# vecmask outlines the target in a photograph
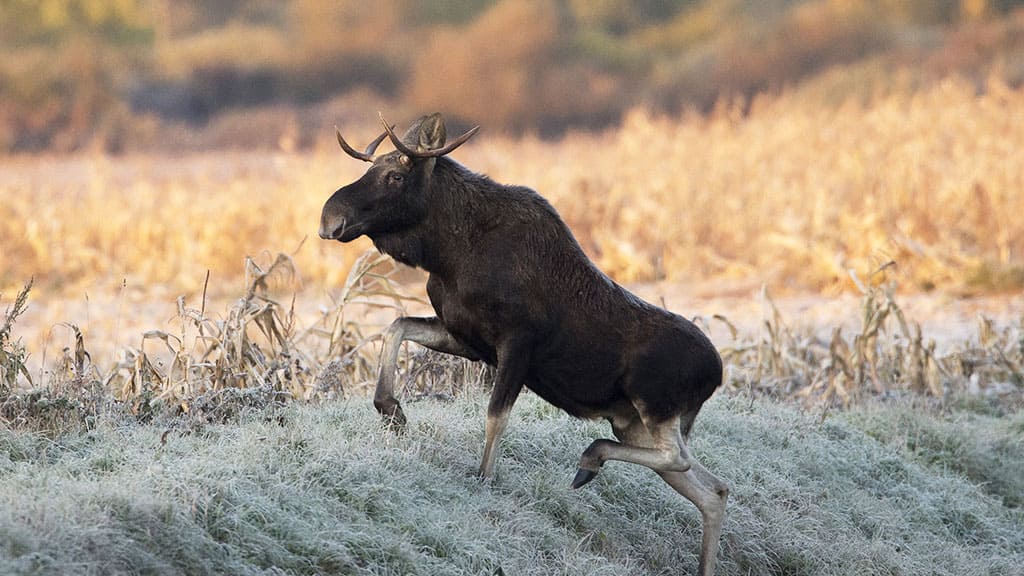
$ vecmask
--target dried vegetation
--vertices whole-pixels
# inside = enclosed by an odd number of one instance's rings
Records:
[[[904,290],[940,290],[970,293],[1019,290],[1024,284],[1024,221],[1014,216],[1024,212],[1024,90],[1010,88],[994,78],[981,92],[974,83],[952,78],[931,88],[872,93],[836,106],[821,103],[828,82],[750,101],[722,102],[713,113],[666,117],[636,109],[616,129],[597,134],[571,134],[559,141],[507,138],[488,129],[455,155],[459,161],[500,181],[530,185],[552,200],[597,263],[619,281],[759,278],[777,290],[854,291],[847,269],[872,270],[893,259],[899,263],[899,283]],[[333,188],[358,177],[364,167],[343,158],[326,127],[313,153],[231,153],[171,160],[145,156],[5,159],[0,181],[0,241],[6,257],[0,260],[0,287],[9,290],[31,276],[49,290],[75,291],[100,283],[167,287],[174,293],[200,291],[205,270],[211,270],[216,290],[238,276],[245,256],[266,251],[290,251],[307,284],[325,287],[342,283],[358,252],[315,240],[294,251],[315,230],[320,207]],[[364,113],[367,125],[345,127],[354,142],[369,142],[379,130],[372,109]]]
[[[187,422],[231,421],[247,409],[260,409],[292,400],[319,401],[350,393],[365,394],[374,383],[380,333],[366,333],[365,326],[346,317],[347,311],[356,305],[389,307],[401,312],[405,301],[413,300],[390,279],[390,259],[369,251],[357,261],[331,309],[310,325],[300,326],[294,311],[294,293],[289,306],[270,296],[266,280],[274,274],[295,275],[292,259],[281,254],[265,269],[247,260],[247,290],[221,317],[206,312],[205,297],[198,308],[188,306],[183,296],[177,300],[179,333],[153,329],[142,333],[139,345],[123,349],[120,359],[107,366],[94,364],[81,331],[73,324],[64,324],[73,343],[65,348],[46,382],[30,382],[23,346],[10,340],[10,328],[25,305],[29,287],[25,287],[6,316],[3,333],[0,417],[9,426],[58,430],[90,425],[99,414],[119,414],[140,420],[184,416]],[[998,329],[988,317],[979,316],[977,336],[941,352],[916,322],[907,318],[898,304],[894,285],[868,286],[858,283],[862,290],[860,327],[851,335],[836,327],[828,339],[791,329],[763,288],[764,319],[756,335],[743,335],[725,315],[696,319],[708,332],[725,325],[731,336],[721,350],[727,369],[725,388],[737,394],[797,401],[816,410],[850,406],[871,399],[909,396],[942,399],[969,397],[1004,406],[1019,405],[1024,396],[1024,319]],[[411,350],[401,361],[403,398],[448,400],[466,389],[486,388],[494,373],[486,366],[423,350]],[[19,373],[26,379],[18,386]]]
[[[894,283],[867,288],[858,281],[861,291],[859,326],[852,334],[844,334],[841,326],[833,328],[829,339],[791,330],[765,289],[761,295],[765,310],[762,324],[756,337],[723,348],[722,353],[730,372],[727,383],[736,390],[783,399],[795,399],[812,406],[847,406],[870,399],[914,395],[938,399],[976,395],[1019,402],[1024,386],[1024,318],[998,330],[990,318],[979,314],[976,337],[962,342],[948,350],[939,351],[935,340],[922,332],[921,323],[908,318],[898,303]],[[712,319],[728,326],[735,342],[737,333],[726,317],[717,316]]]
[[[740,334],[726,317],[706,318],[706,330],[730,329],[729,337],[715,337],[729,365],[729,389],[795,399],[817,406],[846,405],[870,397],[915,393],[939,399],[952,393],[1019,399],[1024,381],[1024,336],[1020,321],[1001,326],[980,316],[975,336],[941,348],[898,304],[903,292],[934,289],[952,293],[1013,293],[1024,285],[1024,221],[1014,215],[1024,213],[1024,92],[993,79],[980,93],[974,84],[952,79],[927,89],[878,93],[837,106],[823,105],[813,86],[748,102],[722,103],[712,114],[668,118],[634,110],[620,128],[600,134],[571,134],[557,142],[485,134],[456,154],[462,162],[501,181],[528,184],[551,199],[599,266],[620,281],[715,279],[763,283],[774,292],[860,293],[860,325],[853,332],[838,327],[827,337],[790,328],[765,290],[763,323],[755,335]],[[4,158],[0,182],[1,287],[8,294],[27,277],[36,277],[35,294],[64,295],[115,284],[134,287],[150,300],[177,298],[176,328],[147,330],[115,360],[91,357],[89,335],[70,323],[52,329],[69,337],[66,350],[32,381],[12,326],[25,307],[28,289],[21,291],[3,320],[1,389],[4,420],[11,423],[84,421],[88,414],[114,405],[141,418],[172,412],[213,418],[239,404],[264,405],[290,398],[312,400],[363,391],[375,378],[377,333],[352,315],[353,306],[386,306],[401,310],[406,299],[379,256],[357,256],[370,245],[363,239],[348,247],[306,239],[315,228],[321,204],[333,187],[357,177],[364,166],[345,161],[331,143],[304,154],[223,154],[174,160],[146,157]],[[416,353],[406,358],[407,395],[443,396],[487,379],[477,367]],[[343,287],[313,321],[294,312],[310,287]],[[352,126],[353,141],[367,142],[379,128]],[[289,255],[255,260],[245,255],[295,248]],[[213,313],[206,304],[231,298],[234,303]],[[80,415],[39,420],[39,412]],[[244,286],[241,297],[231,293],[236,278]],[[291,285],[292,291],[270,290],[274,283]],[[861,280],[849,270],[875,271]]]

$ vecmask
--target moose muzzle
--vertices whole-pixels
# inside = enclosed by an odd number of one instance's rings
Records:
[[[320,237],[326,240],[339,239],[345,232],[347,221],[343,215],[337,214],[329,214],[326,206],[322,214],[318,233]]]

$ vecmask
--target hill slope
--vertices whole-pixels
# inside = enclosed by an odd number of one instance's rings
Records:
[[[570,420],[531,395],[522,398],[513,413],[495,481],[486,484],[472,477],[482,442],[484,401],[472,393],[447,404],[430,401],[406,404],[412,425],[404,437],[382,431],[368,401],[361,398],[317,406],[299,405],[252,415],[240,424],[180,428],[104,423],[90,433],[53,440],[21,432],[0,431],[0,574],[207,574],[572,574],[605,575],[689,573],[696,567],[700,526],[697,511],[645,469],[611,462],[592,484],[576,492],[567,488],[580,452],[594,437],[607,435],[606,425]],[[1024,538],[1020,494],[1024,492],[1024,413],[1001,417],[964,413],[936,417],[909,409],[865,408],[820,419],[787,406],[718,396],[706,408],[695,429],[694,453],[733,486],[719,574],[1023,574]]]

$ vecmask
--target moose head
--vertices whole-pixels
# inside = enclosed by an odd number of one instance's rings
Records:
[[[372,237],[399,232],[413,226],[422,220],[427,208],[427,199],[423,191],[429,185],[437,158],[448,154],[470,139],[479,130],[478,125],[445,146],[446,130],[440,113],[421,117],[407,132],[402,139],[398,138],[393,129],[381,116],[385,131],[371,142],[364,153],[352,148],[336,129],[338,141],[342,149],[352,157],[372,164],[365,174],[356,181],[339,189],[327,200],[322,212],[319,231],[320,238],[349,242],[362,235]],[[384,154],[375,154],[377,147],[388,137],[397,150]]]

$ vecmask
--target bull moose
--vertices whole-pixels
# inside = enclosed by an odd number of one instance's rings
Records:
[[[384,130],[362,153],[351,147],[337,131],[338,143],[348,155],[373,164],[360,179],[335,191],[323,207],[318,235],[323,239],[349,242],[365,234],[382,251],[402,263],[428,271],[427,292],[436,317],[398,317],[385,332],[374,405],[389,426],[402,429],[407,420],[394,394],[399,350],[403,341],[496,366],[496,379],[489,397],[480,476],[492,477],[500,440],[513,405],[524,386],[574,417],[609,420],[616,440],[597,439],[584,450],[571,486],[577,489],[592,480],[608,459],[648,466],[700,510],[704,525],[699,573],[713,575],[729,488],[688,453],[687,439],[700,408],[722,382],[723,366],[717,350],[697,326],[680,316],[642,300],[608,278],[588,258],[555,209],[540,195],[527,187],[503,185],[463,167],[447,156],[477,133],[478,126],[446,144],[446,129],[440,113],[418,119],[401,139],[383,118]],[[375,154],[385,137],[395,146],[391,153]]]

